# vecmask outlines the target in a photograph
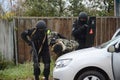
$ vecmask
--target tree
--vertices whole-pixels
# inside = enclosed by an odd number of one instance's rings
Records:
[[[50,17],[55,16],[59,17],[64,16],[78,16],[78,15],[81,11],[85,11],[86,12],[91,16],[106,16],[113,15],[114,13],[114,1],[112,0],[90,0],[89,1],[89,2],[87,2],[85,3],[85,0],[29,0],[25,0],[25,2],[20,2],[22,0],[18,0],[19,2],[18,4],[20,4],[18,9],[14,12],[18,14],[15,15],[24,16],[40,16],[45,17],[49,16]],[[66,2],[69,2],[69,5],[66,6]],[[84,1],[84,3],[82,2]]]
[[[105,11],[107,11],[107,15],[114,16],[114,0],[104,0],[104,5],[106,6]]]
[[[2,8],[0,4],[0,14],[3,15],[4,13],[3,9]]]
[[[66,10],[65,5],[65,1],[63,0],[26,0],[25,5],[24,3],[25,11],[25,15],[34,16],[64,16],[64,14]]]
[[[111,16],[112,15],[113,17],[114,13],[114,0],[89,0],[89,1],[91,4],[90,9],[95,10],[97,11],[95,12],[94,13],[100,16]],[[92,13],[91,11],[90,13]]]
[[[1,0],[0,5],[0,15],[3,15],[4,13],[4,11],[2,7],[3,0]]]
[[[78,16],[78,15],[81,11],[85,11],[86,10],[84,5],[82,3],[83,0],[69,0],[69,1],[71,5],[69,6],[69,10],[73,13],[70,13],[74,16]]]
[[[5,6],[5,5],[1,3],[4,3],[5,0],[1,0],[0,7],[0,18],[3,19],[10,21],[13,19],[14,13],[12,11],[12,4],[11,6],[12,1],[10,0],[8,0],[10,1],[5,4],[9,4]],[[4,6],[3,7],[3,5],[4,5]],[[8,5],[9,5],[9,6],[8,7]]]

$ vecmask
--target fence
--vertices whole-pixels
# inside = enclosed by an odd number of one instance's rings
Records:
[[[97,17],[96,28],[96,34],[95,41],[95,45],[98,45],[109,40],[109,38],[110,40],[116,30],[120,27],[120,18],[112,17]]]
[[[13,26],[13,22],[9,22],[4,20],[0,20],[0,55],[2,55],[2,59],[6,58],[8,60],[12,61],[14,58],[14,33]]]
[[[29,28],[35,27],[34,26],[38,20],[42,20],[41,19],[46,21],[48,28],[51,28],[49,29],[54,30],[58,32],[69,39],[73,38],[71,36],[72,25],[73,21],[77,18],[45,18],[37,17],[39,18],[34,17],[36,18],[17,18],[15,19],[16,23],[16,26],[18,29],[17,33],[18,37],[17,41],[18,45],[18,56],[19,62],[23,62],[27,60],[30,60],[31,55],[30,57],[29,53],[30,55],[30,47],[26,45],[28,44],[24,43],[20,36],[21,32]],[[120,18],[112,17],[97,17],[96,20],[96,33],[95,42],[95,46],[107,41],[110,39],[111,39],[112,35],[113,35],[117,28],[119,28],[120,24]]]
[[[14,58],[19,61],[18,62],[22,63],[28,60],[28,61],[31,60],[31,55],[30,55],[30,46],[27,45],[21,38],[21,36],[20,36],[22,31],[26,30],[26,29],[33,28],[36,23],[39,20],[45,20],[49,29],[50,28],[50,29],[58,32],[69,39],[72,39],[72,37],[71,37],[72,24],[74,20],[75,20],[76,18],[71,18],[71,17],[65,18],[63,17],[63,18],[58,17],[58,18],[56,17],[54,18],[54,17],[49,18],[49,17],[44,17],[43,19],[42,17],[30,17],[30,18],[29,17],[17,17],[14,19],[14,21],[13,21],[13,25],[9,25],[9,26],[11,26],[11,27],[9,27],[9,30],[10,32],[9,33],[10,33],[9,35],[8,34],[4,34],[4,35],[8,35],[10,39],[11,42],[8,42],[10,44],[12,45],[12,47],[9,47],[10,45],[7,45],[7,43],[6,43],[6,47],[2,47],[2,48],[0,48],[0,49],[2,49],[2,50],[11,50],[11,52],[5,52],[5,51],[2,51],[3,53],[8,54],[11,53],[12,55],[8,55],[8,56],[11,56],[13,58],[13,54],[16,56]],[[116,30],[116,29],[120,27],[120,18],[117,18],[117,17],[98,17],[96,18],[96,36],[95,36],[95,42],[94,43],[95,46],[96,46],[107,41],[111,39],[112,36]],[[14,28],[14,31],[16,32],[16,35],[14,35],[12,31],[13,29],[12,28]],[[8,40],[5,39],[2,39],[2,41],[4,41],[4,43],[7,42]],[[10,34],[15,36],[13,38],[10,38]],[[4,33],[8,33],[6,30]],[[6,49],[6,47],[9,47],[9,49]],[[0,25],[3,24],[1,21]],[[3,37],[3,36],[0,36],[0,39],[1,39],[1,37]],[[3,30],[1,30],[2,28],[0,27],[1,29],[0,29],[1,31]],[[3,43],[3,42],[1,42],[1,40],[0,41],[1,43]],[[3,25],[3,26],[6,26],[6,25]],[[14,41],[14,39],[16,40]],[[14,46],[13,44],[15,44]],[[1,44],[4,45],[4,44]],[[16,47],[14,48],[14,47]],[[8,26],[8,25],[7,26]],[[13,26],[14,26],[14,27]],[[11,29],[11,30],[10,30]],[[1,32],[2,33],[2,32]],[[4,37],[5,38],[5,37]],[[12,42],[12,43],[11,43]],[[1,46],[0,46],[1,47]],[[3,49],[4,48],[4,49]],[[18,59],[17,58],[18,58]]]

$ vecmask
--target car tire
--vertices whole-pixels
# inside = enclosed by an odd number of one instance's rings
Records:
[[[84,72],[80,75],[79,76],[77,80],[106,80],[105,76],[100,72],[93,70],[89,70],[91,71],[86,71]]]

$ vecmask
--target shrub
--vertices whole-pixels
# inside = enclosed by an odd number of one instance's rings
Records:
[[[14,63],[10,61],[5,60],[5,59],[1,52],[0,53],[0,70],[2,70],[9,67],[14,65]]]
[[[15,14],[16,13],[10,12],[5,13],[4,15],[0,15],[0,18],[4,20],[8,20],[9,22],[12,21]]]

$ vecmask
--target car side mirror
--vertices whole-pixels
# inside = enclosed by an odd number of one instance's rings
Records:
[[[111,53],[115,52],[115,47],[113,45],[108,47],[108,52],[113,52]]]
[[[115,47],[117,50],[120,46],[120,42],[119,41],[116,45],[115,43]]]

